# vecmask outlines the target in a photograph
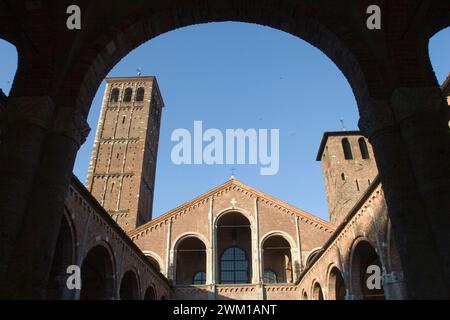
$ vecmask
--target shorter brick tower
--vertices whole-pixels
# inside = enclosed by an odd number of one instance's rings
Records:
[[[127,78],[106,78],[107,83],[89,169],[86,187],[124,230],[129,231],[151,220],[157,155],[161,115],[164,104],[155,77],[131,77]]]
[[[357,131],[341,131],[339,132],[326,132],[323,137],[320,146],[317,157],[317,161],[322,161],[323,172],[327,198],[330,222],[338,226],[367,189],[378,173],[376,163],[371,146],[365,138]]]

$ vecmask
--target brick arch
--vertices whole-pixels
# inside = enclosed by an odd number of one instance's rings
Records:
[[[177,248],[182,241],[188,238],[197,238],[204,243],[206,249],[207,248],[210,246],[210,243],[207,238],[203,235],[199,233],[195,232],[187,232],[180,235],[176,238],[172,247],[172,250],[176,252]]]
[[[141,295],[141,280],[136,268],[134,266],[124,271],[120,279],[118,289],[119,287],[119,297],[122,299],[132,300],[136,300],[140,299]],[[132,286],[129,288],[124,288],[124,286]],[[122,293],[126,295],[125,297],[122,297]],[[132,292],[123,292],[130,290]],[[132,287],[135,286],[135,288]]]
[[[319,254],[320,254],[323,249],[323,247],[317,247],[313,249],[312,249],[308,255],[305,261],[307,267],[310,263],[311,265],[312,260]]]
[[[297,248],[296,242],[294,240],[287,232],[279,230],[274,230],[276,231],[270,231],[261,237],[260,244],[260,248],[262,248],[266,240],[273,236],[280,236],[284,238],[290,245],[291,247],[291,251],[292,249],[296,250]]]
[[[335,263],[332,263],[327,267],[326,278],[327,300],[343,300],[344,297],[345,299],[345,292],[343,296],[339,294],[338,285],[339,287],[339,277],[341,278],[340,281],[342,281],[342,285],[343,285],[345,290],[348,286],[346,282],[346,279],[342,272],[342,271]]]
[[[355,239],[351,248],[350,257],[348,266],[349,274],[348,291],[351,295],[353,299],[385,299],[381,295],[384,296],[384,292],[373,291],[374,295],[380,295],[376,297],[369,297],[369,293],[372,294],[372,291],[368,291],[362,287],[366,283],[362,283],[362,279],[361,274],[366,270],[361,270],[361,266],[365,265],[368,261],[367,259],[371,259],[373,254],[376,254],[373,258],[377,259],[381,269],[382,267],[380,260],[380,255],[375,245],[368,240],[367,238],[363,237],[359,237]],[[368,256],[364,255],[368,253]]]
[[[157,292],[154,285],[152,284],[150,284],[145,290],[143,294],[144,294],[143,299],[144,300],[157,300]]]
[[[131,51],[143,43],[163,33],[191,25],[213,22],[235,21],[259,24],[287,32],[313,45],[330,58],[338,67],[349,81],[361,109],[368,107],[369,85],[377,86],[378,91],[383,90],[381,75],[373,70],[373,66],[379,64],[377,57],[370,52],[370,46],[360,45],[366,41],[358,31],[346,21],[339,21],[340,28],[335,28],[337,22],[331,18],[324,18],[324,16],[336,14],[336,8],[322,6],[294,5],[286,1],[279,1],[275,7],[271,1],[265,0],[250,5],[244,0],[232,1],[209,1],[201,2],[190,0],[181,2],[174,0],[165,2],[164,10],[145,5],[141,8],[123,8],[123,14],[127,19],[116,19],[103,27],[104,33],[86,31],[83,47],[74,48],[82,59],[73,63],[67,78],[71,81],[63,91],[76,92],[74,99],[78,108],[82,109],[86,112],[99,84],[116,63]],[[110,9],[99,4],[89,6],[87,15],[95,11],[107,11]],[[135,16],[135,23],[129,24],[128,16]],[[77,82],[80,86],[74,90]]]
[[[173,257],[174,275],[174,279],[176,284],[181,284],[185,285],[192,284],[193,279],[196,272],[205,272],[207,275],[208,269],[208,264],[210,252],[208,249],[209,247],[209,241],[202,234],[191,232],[180,235],[174,242],[172,249],[174,253]],[[190,252],[184,253],[181,257],[178,248],[185,240],[192,239],[190,238],[196,239],[202,243],[204,248],[204,252]],[[179,265],[181,262],[185,264],[183,268],[179,268]],[[182,261],[177,261],[180,259]]]
[[[145,256],[147,256],[155,260],[157,263],[159,267],[159,271],[164,270],[164,265],[163,261],[159,255],[151,251],[145,250],[143,252]]]
[[[324,293],[323,288],[318,279],[314,279],[311,286],[310,292],[310,296],[312,300],[324,300]]]
[[[252,232],[253,232],[255,225],[255,220],[253,216],[250,212],[243,208],[237,207],[233,208],[227,208],[222,210],[216,214],[215,215],[213,220],[214,229],[217,229],[217,224],[220,220],[220,219],[226,215],[226,214],[235,212],[240,214],[244,216],[249,221]]]
[[[117,267],[115,258],[114,253],[109,243],[103,240],[100,240],[89,248],[86,252],[82,261],[82,278],[85,265],[87,259],[91,257],[94,253],[107,255],[100,258],[104,260],[107,274],[100,275],[104,277],[105,286],[104,291],[101,296],[96,293],[95,292],[94,296],[85,295],[85,299],[112,299],[116,296],[117,288],[118,284],[116,280],[117,271]],[[83,287],[82,285],[81,294],[81,298],[83,298]]]

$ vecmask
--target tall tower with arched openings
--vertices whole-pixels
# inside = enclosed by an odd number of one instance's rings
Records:
[[[365,192],[377,175],[377,168],[371,145],[368,142],[358,131],[340,131],[338,132],[328,132],[324,133],[317,156],[317,160],[322,162],[323,173],[327,198],[330,222],[336,225],[340,224],[345,217]]]
[[[151,220],[158,144],[161,118],[161,114],[164,103],[155,77],[137,77],[106,78],[106,87],[88,173],[86,187],[99,202],[125,231],[131,230]]]

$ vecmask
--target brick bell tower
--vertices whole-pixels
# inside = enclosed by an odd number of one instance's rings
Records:
[[[127,232],[151,220],[154,190],[157,155],[161,116],[164,103],[155,77],[139,77],[106,78],[106,87],[89,168],[86,187],[119,225]]]
[[[322,162],[323,173],[327,197],[328,207],[330,222],[338,226],[361,197],[378,174],[376,163],[371,145],[368,142],[358,131],[341,131],[339,132],[326,132],[323,137],[316,160]]]

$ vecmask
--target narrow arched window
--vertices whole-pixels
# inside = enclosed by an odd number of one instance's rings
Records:
[[[138,88],[136,93],[136,97],[135,101],[140,102],[144,101],[145,89],[141,87],[139,88]]]
[[[201,285],[206,283],[206,273],[202,271],[203,272],[198,272],[194,275],[193,282],[194,285]]]
[[[120,93],[118,88],[115,88],[111,90],[110,98],[110,102],[118,102],[119,100],[119,93]]]
[[[263,278],[263,282],[268,284],[271,283],[277,283],[277,277],[276,273],[273,270],[267,269],[264,270]]]
[[[240,284],[249,282],[248,275],[248,262],[247,257],[245,251],[241,249],[236,247],[232,247],[225,250],[221,257],[221,284]]]
[[[126,88],[124,94],[124,96],[123,101],[126,102],[131,102],[132,96],[132,89],[130,88]]]
[[[350,144],[348,139],[347,138],[343,138],[342,141],[341,141],[344,154],[346,160],[352,160],[353,158],[353,157]]]
[[[362,158],[365,159],[370,159],[370,158],[367,145],[364,138],[360,138],[358,141],[361,153]]]

